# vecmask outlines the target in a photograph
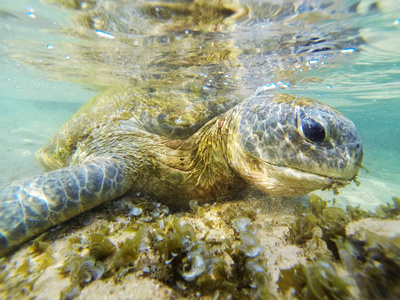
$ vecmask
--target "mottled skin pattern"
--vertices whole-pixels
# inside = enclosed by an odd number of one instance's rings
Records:
[[[235,149],[235,153],[245,152],[250,154],[252,159],[256,158],[259,165],[260,172],[254,172],[254,159],[244,178],[250,173],[248,181],[259,188],[271,194],[284,196],[304,194],[315,189],[319,189],[326,183],[330,186],[346,184],[356,174],[361,163],[363,153],[362,146],[353,123],[335,110],[314,100],[281,94],[260,97],[261,95],[254,97],[247,101],[243,109],[238,132],[239,132],[240,146]],[[321,125],[325,133],[323,140],[316,142],[309,139],[304,133],[302,124],[306,120],[311,120]],[[273,98],[268,101],[264,98]],[[265,101],[260,101],[261,97]]]
[[[134,98],[135,92],[125,90],[107,100],[107,94],[93,99],[80,109],[38,153],[39,160],[48,169],[57,169],[43,175],[9,184],[0,191],[0,254],[4,254],[17,245],[55,225],[109,200],[115,199],[129,191],[143,191],[173,206],[186,206],[190,200],[211,201],[234,192],[250,184],[272,195],[291,196],[304,194],[314,190],[340,187],[355,178],[361,163],[363,150],[353,123],[333,109],[313,100],[287,95],[259,93],[209,121],[190,137],[183,139],[174,139],[158,134],[157,116],[150,120],[151,113],[144,120],[139,117],[143,115],[143,109],[134,110],[138,105]],[[317,142],[309,140],[310,132],[304,129],[303,121],[312,119],[324,132]],[[132,95],[131,101],[126,97],[127,93]]]

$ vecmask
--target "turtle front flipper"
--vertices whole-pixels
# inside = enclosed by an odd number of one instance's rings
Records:
[[[4,255],[17,245],[42,232],[106,201],[117,198],[127,192],[131,186],[131,182],[126,174],[123,164],[118,160],[111,158],[98,158],[86,163],[60,169],[21,181],[12,182],[0,190],[0,255]]]

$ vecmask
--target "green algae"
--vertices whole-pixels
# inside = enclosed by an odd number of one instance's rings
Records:
[[[369,212],[362,209],[361,208],[358,204],[357,208],[350,205],[349,204],[346,208],[349,218],[353,221],[358,221],[364,218],[370,217],[374,215],[373,214]]]
[[[102,234],[100,233],[92,233],[89,237],[90,241],[89,246],[89,250],[90,256],[94,257],[97,260],[101,260],[105,258],[110,255],[114,254],[116,251],[116,249],[113,243]]]
[[[309,212],[298,216],[289,226],[289,231],[286,237],[288,241],[303,246],[310,240],[314,238],[315,227],[319,227],[322,231],[322,235],[321,237],[335,257],[338,257],[337,249],[334,241],[339,238],[343,238],[346,234],[346,226],[349,222],[350,218],[344,210],[338,207],[327,207],[327,203],[319,197],[315,195],[310,195],[309,204]],[[316,244],[320,244],[318,240],[315,240]]]
[[[140,254],[140,250],[143,244],[144,239],[147,234],[147,229],[143,226],[135,234],[134,238],[130,239],[126,239],[120,249],[114,255],[108,269],[112,269],[119,272],[123,271],[130,268],[137,260]]]
[[[272,299],[273,295],[269,292],[269,278],[266,259],[261,255],[261,249],[254,225],[245,217],[234,218],[229,226],[236,231],[236,238],[219,242],[212,240],[208,241],[205,235],[200,239],[195,228],[183,218],[170,215],[140,225],[135,237],[139,237],[137,243],[127,239],[115,255],[128,251],[123,248],[128,246],[130,259],[125,259],[129,264],[119,264],[117,269],[115,262],[120,260],[113,257],[111,264],[114,270],[119,269],[116,273],[110,272],[107,276],[118,276],[126,274],[122,269],[130,269],[126,272],[141,269],[137,261],[139,253],[143,253],[150,251],[158,257],[157,263],[149,269],[153,271],[144,273],[169,285],[184,296],[194,293],[205,295],[217,295],[221,297],[232,297],[233,299],[254,298]],[[193,202],[192,207],[197,210],[198,218],[210,212],[217,214],[219,210],[211,205],[202,208]],[[139,245],[147,237],[150,249],[140,249]],[[155,213],[144,210],[140,215],[152,215]],[[157,210],[156,206],[152,207]]]
[[[325,299],[352,299],[352,296],[348,288],[350,284],[338,274],[334,266],[328,260],[321,258],[315,262],[307,266],[300,264],[290,269],[285,270],[281,270],[281,274],[278,283],[280,290],[285,293],[291,288],[293,288],[295,292],[295,296],[300,299],[314,300]]]
[[[293,223],[289,225],[289,231],[287,235],[287,240],[296,244],[303,245],[314,236],[314,229],[317,224],[317,219],[313,214],[309,213],[297,218]]]
[[[36,274],[32,272],[32,264],[30,258],[25,258],[17,269],[16,267],[15,270],[7,271],[7,262],[4,258],[0,262],[0,294],[4,298],[10,298],[10,296],[16,299],[26,298],[33,289],[34,285],[37,281],[40,278],[41,274]]]
[[[400,215],[400,198],[396,197],[393,197],[392,200],[393,200],[393,204],[389,203],[386,204],[388,205],[381,205],[376,208],[376,212],[375,215],[376,217],[384,219],[389,218],[398,218]]]
[[[60,295],[60,299],[72,299],[79,295],[82,288],[87,284],[92,281],[99,279],[103,275],[104,271],[104,266],[102,262],[97,262],[94,258],[90,257],[72,256],[65,263],[60,270],[64,275],[69,275],[70,279],[70,285],[63,289]]]
[[[311,196],[310,201],[310,207],[311,215],[315,217],[317,226],[321,228],[323,233],[322,238],[327,244],[328,248],[336,258],[335,262],[344,266],[350,276],[354,279],[362,297],[366,299],[398,299],[400,295],[400,281],[398,277],[400,270],[400,236],[390,238],[379,235],[366,229],[360,229],[355,235],[347,236],[346,227],[350,220],[357,221],[367,218],[384,219],[398,219],[400,208],[400,198],[393,197],[393,204],[382,205],[376,208],[376,213],[368,212],[358,207],[347,206],[347,212],[337,207],[328,207],[318,196]],[[351,299],[355,297],[348,292],[349,282],[343,280],[335,274],[333,265],[319,258],[317,261],[306,266],[299,265],[289,269],[282,270],[278,283],[280,289],[284,294],[292,288],[299,299]],[[310,215],[304,215],[297,218],[295,222],[290,225],[287,239],[300,245],[304,245],[305,241],[312,238],[310,231],[305,229],[315,227],[315,222],[306,223]],[[308,233],[304,239],[304,232]]]
[[[354,278],[362,296],[365,299],[399,299],[400,295],[400,278],[398,275],[400,272],[400,236],[392,238],[381,236],[368,230],[363,231],[364,239],[360,239],[355,236],[350,237],[344,241],[336,241],[340,256],[341,261],[350,275]]]
[[[249,204],[235,203],[231,205],[212,204],[200,205],[191,201],[192,211],[171,214],[164,205],[138,197],[123,201],[119,204],[103,206],[104,216],[82,232],[69,237],[67,241],[67,259],[60,271],[71,280],[59,296],[63,299],[72,299],[95,280],[114,285],[122,284],[129,273],[136,277],[153,279],[171,288],[175,298],[189,298],[198,297],[208,299],[274,299],[278,295],[273,288],[268,261],[269,254],[262,245],[260,232],[274,228],[270,226],[261,227],[257,219],[260,209]],[[393,299],[398,296],[399,246],[398,237],[386,238],[361,228],[352,236],[345,232],[352,214],[336,207],[329,207],[319,198],[314,196],[307,211],[294,218],[293,222],[286,225],[287,231],[282,238],[302,248],[308,260],[287,269],[282,269],[276,286],[283,297],[291,297],[299,299],[353,299],[361,296],[370,299]],[[34,242],[29,251],[35,257],[26,261],[18,268],[19,276],[10,280],[10,273],[5,269],[0,272],[1,282],[6,282],[2,290],[13,295],[27,296],[32,292],[40,275],[34,268],[38,266],[38,259],[43,261],[43,269],[52,264],[49,242],[44,237]],[[395,204],[386,206],[388,211],[395,211]],[[114,214],[112,219],[106,218],[109,213]],[[364,215],[360,208],[358,215]],[[335,244],[326,248],[327,243]],[[46,264],[45,255],[50,259]],[[372,294],[380,290],[376,297]]]
[[[393,203],[387,203],[386,205],[382,204],[376,207],[375,212],[371,212],[361,209],[358,205],[357,207],[347,206],[347,212],[349,216],[352,220],[357,221],[362,219],[371,217],[381,219],[399,219],[400,213],[400,198],[396,197],[392,197]]]
[[[309,208],[311,213],[317,217],[321,216],[323,212],[324,209],[327,208],[327,202],[322,199],[314,194],[311,194],[309,197]]]

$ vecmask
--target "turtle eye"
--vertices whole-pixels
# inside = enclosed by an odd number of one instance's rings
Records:
[[[304,117],[301,121],[302,130],[305,138],[310,141],[315,143],[324,141],[326,139],[328,135],[324,126],[322,123],[314,119],[308,117]]]

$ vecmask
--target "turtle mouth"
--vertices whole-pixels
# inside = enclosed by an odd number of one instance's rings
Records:
[[[323,178],[330,180],[333,184],[344,186],[356,180],[357,175],[358,171],[349,179],[350,178],[345,178],[330,176],[328,175],[310,171],[298,168],[291,166],[276,164],[262,160],[264,164],[265,164],[276,167],[276,168],[289,169],[300,173],[309,174]]]
[[[325,187],[321,187],[322,190],[331,190],[333,191],[335,195],[339,194],[338,189],[341,188],[345,187],[354,181],[358,186],[360,184],[359,183],[356,178],[357,178],[357,173],[351,178],[350,179],[346,178],[334,177],[323,174],[312,172],[311,172],[304,170],[287,166],[278,166],[276,167],[286,168],[292,170],[297,173],[301,174],[302,173],[312,175],[313,177],[318,178],[322,181],[324,181],[327,183]]]
[[[355,182],[356,174],[351,179],[345,178],[340,178],[308,171],[297,168],[269,163],[264,161],[265,167],[264,171],[258,176],[254,174],[253,180],[259,181],[255,185],[268,193],[280,196],[296,196],[308,193],[317,190],[333,190],[336,195],[338,193],[338,189],[346,186],[354,180]],[[272,186],[270,182],[275,182]],[[263,179],[262,176],[266,176]]]
[[[288,166],[276,165],[270,163],[266,163],[272,165],[273,165],[277,167],[286,168],[293,170],[300,173],[311,174],[325,179],[331,182],[331,186],[326,189],[345,187],[353,181],[356,181],[357,174],[356,174],[351,178],[350,179],[346,178],[334,177],[323,174],[318,173],[300,169],[293,167]]]
[[[337,185],[341,187],[344,186],[345,186],[352,182],[351,181],[355,180],[355,179],[357,175],[354,175],[351,179],[336,177],[329,176],[324,174],[316,173],[291,167],[287,167],[293,169],[299,172],[302,172],[312,174],[316,176],[319,176],[328,179],[332,181],[332,185]]]

